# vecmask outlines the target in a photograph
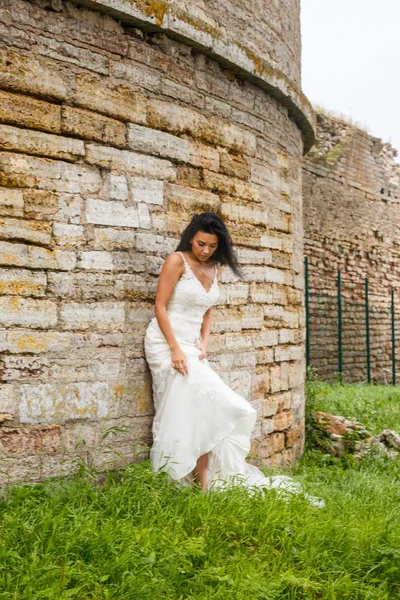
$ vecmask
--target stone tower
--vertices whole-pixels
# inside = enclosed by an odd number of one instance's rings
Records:
[[[304,378],[303,243],[301,188],[301,157],[313,141],[313,112],[301,92],[299,0],[197,0],[193,2],[157,0],[3,0],[0,9],[1,42],[0,81],[0,320],[1,380],[0,475],[2,482],[32,481],[70,471],[79,455],[88,456],[100,467],[127,465],[151,442],[151,384],[143,353],[143,334],[152,313],[158,273],[166,256],[175,249],[179,235],[193,213],[209,210],[219,213],[228,224],[247,279],[238,282],[224,270],[210,349],[210,361],[228,384],[248,398],[260,413],[251,451],[256,459],[280,465],[299,457],[303,447]],[[113,425],[126,430],[104,437]]]

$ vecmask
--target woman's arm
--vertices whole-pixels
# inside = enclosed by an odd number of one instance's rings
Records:
[[[159,277],[155,303],[155,315],[160,328],[171,350],[171,357],[173,366],[179,370],[183,374],[188,373],[186,358],[175,337],[167,312],[167,306],[175,286],[178,280],[184,272],[184,266],[182,258],[179,254],[173,253],[167,257]]]

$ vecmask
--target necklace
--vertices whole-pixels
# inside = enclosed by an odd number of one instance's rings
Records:
[[[193,264],[192,269],[195,273],[196,273],[201,277],[206,276],[207,279],[211,279],[210,274],[215,271],[214,270],[215,267],[212,265],[205,267],[198,261],[197,260],[197,264]]]

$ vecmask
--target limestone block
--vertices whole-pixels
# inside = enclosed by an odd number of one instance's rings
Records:
[[[86,161],[90,164],[105,168],[119,170],[133,174],[151,177],[157,179],[166,179],[172,181],[176,179],[176,172],[171,162],[166,160],[147,156],[124,150],[108,147],[89,144],[87,147]]]
[[[141,251],[154,252],[168,254],[174,251],[177,245],[177,240],[149,233],[138,233],[136,236],[136,246],[137,250]]]
[[[39,39],[38,48],[37,50],[40,55],[49,57],[57,61],[70,63],[100,74],[108,75],[108,58],[102,54],[96,53],[86,48],[83,48],[63,41],[59,41],[52,37],[41,36]]]
[[[6,485],[23,482],[29,483],[30,482],[39,482],[42,476],[41,457],[37,455],[30,455],[28,456],[11,458],[9,457],[2,459],[2,469],[0,472],[0,485]]]
[[[24,208],[23,194],[21,190],[16,190],[8,188],[0,188],[0,215],[5,216],[10,216],[19,217],[23,216],[23,206]]]
[[[251,180],[252,182],[265,187],[275,189],[278,187],[276,182],[277,178],[276,172],[268,167],[265,163],[260,164],[253,160],[250,165],[251,169]]]
[[[0,149],[5,150],[14,150],[22,153],[33,154],[74,161],[79,159],[85,155],[84,145],[82,141],[32,130],[26,130],[6,125],[0,125]]]
[[[168,72],[170,65],[170,59],[167,55],[160,51],[160,49],[149,45],[145,45],[140,41],[132,37],[128,38],[128,51],[127,55],[130,59],[140,63],[145,64],[150,67],[161,71],[164,73]]]
[[[270,330],[265,330],[251,335],[254,348],[259,348],[277,345],[278,341],[278,331]]]
[[[152,154],[160,157],[183,162],[189,162],[190,153],[189,149],[190,141],[155,129],[130,124],[128,127],[128,144],[129,148],[135,151],[147,154]]]
[[[303,360],[290,363],[289,368],[289,385],[293,388],[298,387],[304,384],[305,371],[304,358]]]
[[[103,115],[84,109],[67,106],[63,106],[61,116],[61,132],[67,134],[86,139],[113,145],[114,146],[125,146],[126,140],[126,134],[125,125],[119,121]]]
[[[112,256],[113,260],[113,265],[114,271],[127,272],[144,272],[144,271],[148,272],[146,266],[146,257],[144,254],[135,252],[125,252],[114,252]]]
[[[41,297],[45,295],[47,280],[45,272],[35,271],[31,271],[23,269],[3,269],[1,274],[0,283],[0,294],[5,295],[7,294],[21,296],[34,296]]]
[[[252,398],[263,398],[269,393],[270,389],[270,375],[269,371],[267,367],[262,366],[257,368],[256,372],[253,374],[252,387]]]
[[[139,332],[144,333],[144,331],[150,321],[154,316],[154,307],[151,303],[137,302],[132,302],[130,306],[128,317],[129,328]]]
[[[139,203],[143,202],[149,204],[163,205],[164,196],[164,182],[162,181],[138,177],[130,177],[129,181],[131,189],[132,200]]]
[[[128,273],[130,274],[120,274],[115,283],[114,294],[116,298],[120,299],[141,300],[149,300],[154,301],[157,285],[157,280],[148,278],[143,275]],[[141,355],[143,354],[143,338],[139,339]]]
[[[0,241],[0,264],[8,266],[26,267],[40,269],[56,269],[68,271],[74,269],[76,265],[76,258],[75,253],[67,251],[56,250],[52,251],[36,246],[32,246],[21,244],[15,244]]]
[[[241,323],[243,329],[262,329],[264,322],[264,314],[263,307],[255,305],[248,304],[242,307],[242,312]]]
[[[127,178],[123,175],[110,174],[108,178],[110,187],[110,198],[114,200],[128,200],[128,185]]]
[[[113,296],[114,284],[114,274],[109,274],[102,272],[100,278],[98,273],[91,273],[87,271],[80,271],[70,273],[48,272],[48,293],[55,297],[63,299],[84,300],[94,301],[95,300],[101,300],[107,297]]]
[[[136,206],[127,206],[119,202],[113,201],[105,201],[97,199],[92,199],[88,198],[86,202],[86,209],[85,213],[87,222],[90,223],[103,225],[129,227],[134,228],[139,227],[138,211]]]
[[[233,153],[242,154],[249,156],[255,156],[256,152],[256,141],[257,139],[255,135],[247,130],[232,123],[228,123],[223,125],[222,144],[231,150]]]
[[[219,196],[210,192],[203,190],[171,184],[165,184],[165,197],[168,203],[168,208],[173,210],[180,211],[184,210],[192,214],[195,212],[202,212],[206,211],[219,212],[220,202]]]
[[[278,432],[270,435],[263,439],[261,447],[260,454],[262,458],[268,458],[277,453],[283,450],[285,442],[285,437],[284,433]]]
[[[249,288],[249,284],[241,282],[234,283],[227,283],[219,287],[220,294],[219,305],[241,305],[246,304],[248,300]]]
[[[251,133],[244,129],[233,124],[228,124],[216,118],[208,119],[198,112],[189,108],[176,104],[154,99],[148,101],[148,125],[156,129],[164,130],[176,135],[187,134],[194,138],[201,139],[210,144],[226,146],[236,153],[243,153],[254,157],[256,150],[256,137]]]
[[[178,70],[176,63],[171,63],[171,75],[184,80],[184,85],[171,80],[172,79],[163,78],[161,91],[163,96],[167,96],[179,101],[197,108],[203,109],[205,103],[204,94],[200,93],[195,89],[192,75],[190,70],[186,66],[186,70],[182,69]]]
[[[277,392],[281,391],[282,387],[281,376],[281,368],[279,364],[275,364],[271,366],[270,370],[271,392]]]
[[[227,308],[222,310],[214,309],[213,317],[212,330],[213,333],[223,333],[228,332],[241,331],[241,316],[240,312],[236,309]]]
[[[104,250],[125,249],[129,249],[135,247],[135,232],[131,230],[127,230],[112,228],[97,228],[96,226],[94,233],[95,238],[94,243],[96,247]]]
[[[107,416],[109,401],[109,385],[104,382],[99,381],[95,382],[81,382],[58,385],[54,384],[23,384],[20,388],[21,398],[19,408],[20,422],[30,424],[38,423],[42,424],[54,422],[60,424],[73,419],[101,419]]]
[[[54,327],[57,323],[57,307],[55,303],[49,300],[35,300],[26,298],[10,297],[0,297],[0,323],[3,325],[14,325],[38,328],[45,328]]]
[[[265,316],[269,322],[287,328],[293,328],[297,329],[299,326],[299,314],[298,310],[290,310],[278,305],[273,305],[271,306],[267,305],[263,307]]]
[[[70,247],[74,247],[81,244],[85,242],[84,233],[84,227],[80,225],[69,224],[65,223],[53,223],[53,234],[57,245],[61,246]]]
[[[13,239],[24,240],[29,242],[47,245],[51,243],[51,224],[37,221],[32,221],[20,219],[8,218],[0,219],[0,237],[4,239]]]
[[[98,447],[100,424],[96,423],[92,424],[84,421],[80,421],[76,423],[68,423],[65,427],[63,433],[63,444],[68,454],[69,453],[74,453]]]
[[[70,334],[52,331],[47,332],[31,331],[9,331],[7,336],[8,344],[8,351],[15,354],[28,353],[36,354],[46,352],[62,352],[67,350],[70,348],[71,338]]]
[[[43,59],[38,59],[32,54],[24,54],[18,51],[2,48],[0,52],[0,84],[1,88],[34,95],[61,100],[65,100],[67,96],[67,89],[63,80],[53,65],[47,64]]]
[[[282,431],[291,427],[293,419],[293,415],[291,411],[289,410],[276,414],[273,418],[274,428],[277,431]]]
[[[0,329],[0,352],[2,352],[7,351],[8,347],[7,338],[7,330],[3,329],[2,332]]]
[[[248,180],[250,173],[250,169],[248,161],[242,157],[225,152],[221,152],[220,157],[220,172],[227,176],[241,179]]]
[[[268,251],[254,250],[243,248],[238,248],[237,255],[241,264],[251,264],[256,265],[258,264],[267,265],[271,264],[272,258],[272,252]]]
[[[203,144],[198,143],[157,130],[136,125],[128,125],[128,144],[131,149],[136,151],[186,163],[205,168],[218,171],[219,167],[219,156],[218,151]]]
[[[99,302],[92,304],[83,304],[75,302],[67,302],[62,304],[60,315],[60,322],[66,330],[82,330],[93,329],[97,331],[118,331],[122,329],[125,321],[125,315],[124,304],[121,302]]]
[[[54,453],[60,450],[61,444],[61,428],[58,424],[53,426],[41,428],[4,428],[0,429],[0,449],[6,456],[13,455],[24,455],[48,453]]]
[[[105,251],[88,251],[86,252],[80,252],[78,256],[78,264],[79,268],[83,269],[105,271],[112,271],[114,267],[112,253]]]
[[[251,202],[261,202],[262,197],[261,196],[258,188],[252,184],[237,178],[229,177],[220,173],[215,173],[204,169],[202,176],[202,186],[216,193],[220,193],[229,196],[226,200],[227,202],[227,212],[235,209],[230,206],[238,206],[233,202],[232,202],[229,197],[236,198],[237,198],[242,202],[245,200]],[[266,209],[260,209],[259,220],[263,214],[264,221],[265,223],[264,211],[266,215]],[[252,218],[256,219],[257,212],[255,212]],[[252,207],[253,212],[257,210],[255,207]]]
[[[17,414],[18,406],[17,399],[14,386],[10,384],[0,384],[0,413],[9,414],[13,416]]]
[[[275,356],[275,360],[276,362],[289,361],[291,356],[291,347],[289,346],[278,346],[274,348]]]
[[[277,396],[275,395],[268,395],[270,396],[266,396],[263,400],[263,416],[265,417],[269,417],[273,416],[277,413],[278,409],[278,403]]]
[[[252,372],[242,369],[235,371],[231,371],[229,374],[229,385],[235,392],[244,397],[250,399],[251,395],[252,381]],[[252,407],[256,408],[255,403],[256,402],[252,402]]]
[[[126,61],[121,62],[112,62],[111,67],[111,76],[133,84],[142,88],[157,92],[161,86],[161,74]]]
[[[288,236],[283,236],[276,232],[270,232],[267,234],[262,234],[260,242],[261,247],[279,250],[283,250],[285,237]]]
[[[267,436],[273,433],[275,430],[273,419],[269,418],[267,418],[262,420],[262,432],[263,436]]]
[[[58,194],[48,191],[36,189],[31,189],[27,190],[24,190],[23,194],[24,208],[24,215],[28,218],[43,220],[52,220],[57,216],[59,219],[58,210],[59,212],[60,197]]]
[[[303,433],[303,429],[302,426],[298,425],[293,427],[287,431],[285,431],[285,446],[289,448],[292,448],[298,440],[302,438]]]
[[[138,213],[139,225],[141,229],[151,229],[152,225],[150,213],[148,207],[146,203],[139,203],[137,209],[138,207]]]
[[[261,266],[244,266],[243,269],[246,277],[251,280],[256,282],[260,282],[277,283],[285,285],[291,285],[292,281],[292,277],[290,272],[275,268],[271,267]]]
[[[215,368],[225,371],[230,371],[234,369],[241,369],[243,368],[254,369],[256,365],[254,353],[252,351],[248,352],[243,352],[239,353],[231,352],[225,352],[217,356],[213,357],[213,363],[215,366]]]
[[[5,354],[3,360],[3,364],[4,368],[3,373],[3,378],[8,381],[18,381],[29,380],[33,378],[47,378],[49,375],[49,361],[45,356],[23,355],[19,355]]]
[[[38,188],[50,191],[57,191],[71,193],[96,193],[100,188],[102,184],[102,180],[100,172],[96,169],[81,165],[55,160],[11,153],[0,152],[0,166],[5,173],[18,174],[33,176]]]
[[[129,85],[121,84],[116,85],[101,78],[84,73],[81,73],[76,76],[76,89],[74,99],[74,104],[115,118],[134,123],[146,124],[146,105],[144,97],[139,93],[131,89]]]
[[[25,127],[58,133],[61,131],[61,107],[56,105],[29,97],[8,93],[10,92],[0,91],[0,121],[6,123],[17,125],[21,127]]]
[[[291,391],[287,391],[279,394],[275,394],[274,397],[276,401],[277,405],[277,412],[282,412],[282,411],[291,409],[292,405],[292,393]]]
[[[265,304],[269,304],[273,303],[274,298],[273,297],[273,291],[269,283],[253,283],[253,281],[250,285],[250,298],[252,302],[256,303]]]
[[[269,364],[273,362],[274,360],[274,353],[273,348],[265,348],[260,350],[260,349],[256,350],[255,355],[257,364]]]
[[[270,229],[275,231],[287,233],[291,233],[293,228],[293,220],[292,215],[285,212],[270,209],[269,214],[268,221],[268,225]],[[293,241],[291,241],[291,245],[290,249],[282,248],[289,252],[293,252]]]

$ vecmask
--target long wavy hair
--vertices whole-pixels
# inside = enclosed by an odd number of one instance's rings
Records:
[[[201,214],[193,216],[189,224],[182,233],[180,241],[176,250],[183,252],[191,250],[191,241],[198,231],[202,231],[209,234],[215,234],[218,238],[218,246],[211,259],[223,265],[228,264],[230,268],[240,280],[245,278],[239,264],[236,254],[233,249],[232,241],[226,225],[218,215],[212,212],[205,212]]]

